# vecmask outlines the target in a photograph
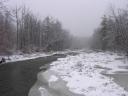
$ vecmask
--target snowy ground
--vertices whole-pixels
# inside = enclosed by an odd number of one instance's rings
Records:
[[[65,54],[71,52],[78,52],[78,50],[76,51],[67,50],[65,51],[52,52],[48,52],[44,53],[46,52],[40,52],[42,53],[38,52],[29,54],[14,54],[10,56],[4,56],[0,56],[0,61],[2,57],[4,57],[6,60],[6,62],[13,62],[26,60],[31,59],[35,59],[36,58],[50,56],[56,54]]]
[[[124,68],[126,67],[127,63],[123,61],[126,61],[123,56],[120,56],[114,53],[110,53],[108,52],[104,53],[100,52],[96,53],[96,52],[87,53],[83,52],[80,52],[80,54],[76,56],[68,56],[65,58],[61,58],[51,64],[52,66],[50,70],[50,71],[54,71],[58,73],[58,76],[62,79],[67,82],[66,86],[68,87],[70,91],[75,93],[82,94],[85,96],[128,96],[128,92],[125,91],[124,88],[123,88],[116,84],[113,80],[113,78],[108,77],[102,74],[102,73],[107,74],[113,74],[118,71],[126,71],[128,70]],[[54,82],[58,80],[56,76],[52,76],[50,80],[48,81],[54,81]],[[125,67],[121,67],[124,66],[126,66]],[[44,96],[43,94],[42,96]],[[43,89],[43,86],[42,87]]]
[[[126,58],[124,58],[123,54],[122,56],[115,53],[105,52],[106,53],[100,52],[95,52],[91,51],[87,52],[77,51],[72,51],[68,50],[68,51],[61,52],[41,53],[28,54],[18,55],[19,54],[10,56],[8,57],[4,57],[8,59],[7,62],[11,62],[20,61],[24,60],[37,58],[41,57],[50,56],[56,54],[65,54],[71,52],[79,52],[79,55],[74,56],[70,56],[70,55],[65,58],[60,58],[56,61],[51,64],[51,68],[48,70],[49,72],[45,75],[49,74],[50,71],[53,72],[53,71],[58,74],[57,75],[55,74],[49,75],[48,81],[50,85],[53,81],[55,85],[55,86],[59,86],[59,89],[63,88],[60,90],[63,92],[65,91],[63,89],[65,86],[61,87],[63,86],[60,85],[63,84],[63,81],[62,80],[66,81],[68,83],[64,83],[66,86],[67,87],[65,92],[67,92],[67,88],[71,91],[72,92],[78,94],[82,94],[85,96],[128,96],[128,92],[125,91],[124,88],[123,88],[116,84],[113,80],[113,78],[108,77],[102,74],[114,74],[117,72],[128,71],[128,63]],[[43,94],[42,96],[44,96],[43,91],[44,91],[44,86],[40,86],[38,90],[39,91]],[[82,96],[80,95],[72,95],[69,94],[65,96]],[[61,96],[59,95],[49,95],[52,96]],[[51,86],[51,88],[54,87],[53,90],[55,87],[53,86]],[[61,81],[60,83],[60,78],[62,79]],[[37,95],[35,96],[39,96],[41,95]],[[46,91],[47,89],[47,88],[45,89]],[[45,73],[40,73],[43,74]],[[61,95],[64,96],[66,95]]]
[[[51,55],[52,54],[39,53],[33,53],[31,54],[20,54],[22,55],[19,54],[8,56],[1,56],[1,58],[4,57],[6,60],[6,62],[13,62],[26,60],[31,59],[40,58],[38,57],[43,57]]]

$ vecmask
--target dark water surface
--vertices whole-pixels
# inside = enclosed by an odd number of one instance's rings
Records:
[[[36,81],[37,79],[37,73],[42,70],[44,70],[44,71],[48,68],[42,69],[40,71],[40,67],[44,65],[45,67],[45,65],[50,63],[56,60],[57,60],[57,58],[65,57],[67,55],[61,54],[56,54],[56,55],[44,57],[39,58],[31,60],[21,61],[8,63],[0,66],[0,96],[28,96],[28,93],[30,89]]]
[[[128,71],[124,72],[120,72],[122,71],[118,72],[114,74],[109,74],[107,75],[115,79],[113,80],[119,85],[124,88],[124,91],[125,89],[128,93]]]

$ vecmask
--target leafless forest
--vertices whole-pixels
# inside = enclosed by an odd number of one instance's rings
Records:
[[[43,20],[42,20],[32,13],[29,9],[24,6],[20,7],[16,7],[15,9],[11,10],[10,10],[5,6],[4,5],[5,1],[1,1],[0,4],[1,7],[0,12],[0,35],[0,52],[10,53],[13,51],[19,50],[23,52],[28,52],[41,51],[60,50],[66,49],[69,48],[71,39],[71,37],[68,31],[64,29],[63,28],[61,24],[58,20],[48,16]]]
[[[107,14],[103,16],[101,24],[95,31],[92,38],[93,38],[92,42],[93,40],[92,47],[94,48],[103,50],[118,51],[128,52],[128,26],[127,28],[128,24],[128,11],[127,7],[126,9],[114,9],[111,5],[110,10],[110,14]]]
[[[47,51],[55,51],[74,48],[83,48],[88,47],[94,49],[100,50],[119,51],[128,52],[128,31],[127,33],[128,27],[127,28],[128,22],[128,9],[114,9],[113,7],[109,8],[110,12],[109,14],[105,14],[102,18],[102,21],[100,25],[95,31],[92,37],[88,38],[80,38],[72,36],[68,30],[63,28],[63,27],[60,21],[55,18],[48,16],[43,20],[38,16],[35,15],[30,9],[25,6],[16,7],[12,9],[8,8],[8,6],[6,6],[7,1],[5,0],[1,0],[0,3],[0,53],[3,54],[10,54],[16,51],[28,52],[28,53],[32,52]]]
[[[105,9],[106,1],[111,2],[112,0],[46,0],[0,0],[0,96],[128,96],[128,30],[128,6],[122,7],[117,6],[116,9],[113,5],[109,4],[108,10],[107,12],[103,12]],[[112,1],[118,5],[122,0]],[[123,2],[122,5],[128,5]],[[37,9],[39,13],[35,14]],[[49,13],[53,15],[46,15]]]

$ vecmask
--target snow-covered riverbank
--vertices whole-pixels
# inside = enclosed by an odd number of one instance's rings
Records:
[[[6,59],[6,62],[11,62],[22,61],[31,59],[35,59],[36,58],[49,56],[57,54],[65,54],[73,52],[79,52],[79,50],[74,51],[68,50],[64,51],[60,51],[52,52],[39,52],[28,54],[22,54],[24,53],[20,54],[16,54],[18,53],[8,56],[0,56],[0,61],[2,57]]]
[[[113,80],[113,78],[108,77],[102,74],[113,74],[117,72],[118,71],[127,71],[127,69],[125,68],[127,65],[126,61],[124,58],[124,56],[120,56],[114,53],[110,53],[108,52],[104,53],[100,52],[93,52],[89,53],[81,52],[79,55],[75,56],[68,56],[65,58],[61,58],[51,64],[52,67],[45,73],[38,73],[40,74],[38,78],[40,81],[44,81],[40,79],[48,78],[44,80],[48,80],[47,81],[49,88],[52,80],[53,81],[54,89],[56,89],[58,85],[55,84],[58,84],[54,82],[60,82],[58,81],[61,77],[61,79],[68,83],[65,84],[67,88],[69,88],[70,91],[77,94],[81,94],[85,96],[128,96],[128,92],[125,91],[124,88],[123,88],[116,84]],[[42,84],[38,88],[37,86],[39,92],[41,93],[45,93],[42,91],[49,90],[47,89],[43,90],[44,89]],[[57,73],[57,75],[52,74],[47,77],[46,75],[43,74],[53,71]],[[57,94],[55,95],[58,96],[60,95],[58,95]],[[44,96],[44,94],[41,95]],[[65,96],[66,95],[62,95],[63,96]],[[51,88],[53,87],[52,85]],[[51,96],[56,96],[54,95]],[[60,84],[59,86],[61,86]],[[41,90],[39,89],[43,89]],[[63,92],[61,93],[63,94]],[[39,96],[41,96],[40,94]]]

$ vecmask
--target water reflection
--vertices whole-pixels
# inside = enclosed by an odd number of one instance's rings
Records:
[[[10,63],[0,66],[0,96],[28,96],[28,93],[30,89],[36,81],[37,79],[37,74],[40,70],[41,65],[42,67],[45,64],[51,63],[53,61],[57,60],[58,57],[54,56],[47,56],[49,57],[34,59],[36,60],[31,60],[16,62]],[[45,69],[41,69],[42,70],[47,70]]]

